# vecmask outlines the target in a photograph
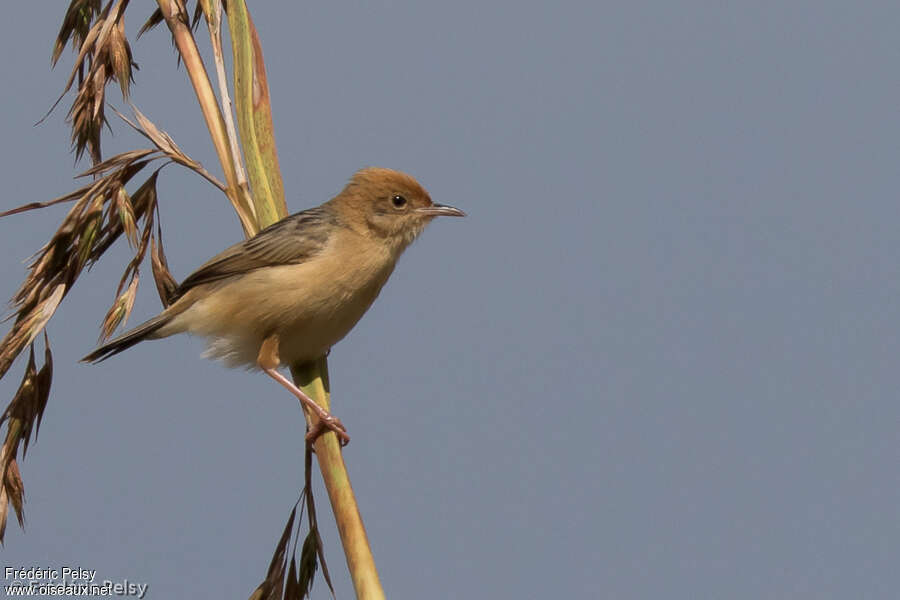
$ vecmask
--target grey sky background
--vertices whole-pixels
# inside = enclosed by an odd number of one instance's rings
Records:
[[[400,2],[250,3],[267,60],[282,170],[292,212],[333,196],[356,168],[377,164],[412,172],[439,202],[461,206],[470,218],[434,223],[406,254],[373,309],[330,356],[334,408],[354,437],[345,454],[387,594],[393,598],[893,598],[897,594],[900,524],[898,368],[900,84],[896,2],[429,3]],[[54,386],[38,440],[21,465],[27,493],[27,532],[9,524],[3,565],[97,568],[99,578],[150,583],[149,598],[246,598],[260,581],[302,481],[303,422],[297,402],[262,375],[229,370],[200,358],[203,342],[183,336],[141,345],[97,367],[76,363],[93,345],[129,253],[121,242],[75,289],[49,325],[55,360]],[[48,58],[66,3],[33,2],[8,5],[3,29],[2,208],[55,197],[75,187],[62,105],[41,127],[33,127],[61,90],[72,56],[50,73]],[[242,235],[225,197],[196,177],[169,167],[159,181],[169,265],[179,279]],[[137,106],[215,173],[219,170],[183,69],[176,72],[168,33],[161,28],[135,42]],[[65,207],[0,220],[0,297],[9,298],[25,274],[21,263],[51,235]],[[329,506],[316,478],[323,535],[339,599],[353,595]],[[160,310],[148,266],[131,325]],[[107,153],[144,144],[114,120]],[[0,383],[3,404],[13,395],[24,366],[21,360]],[[128,30],[134,33],[153,4],[132,2]],[[330,597],[320,578],[313,597]]]

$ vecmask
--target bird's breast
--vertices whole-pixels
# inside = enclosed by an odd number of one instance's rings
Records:
[[[209,354],[232,365],[253,365],[263,340],[273,334],[279,335],[282,364],[316,359],[325,353],[348,333],[372,304],[393,270],[395,257],[380,245],[362,243],[351,239],[351,243],[332,243],[320,253],[302,263],[263,267],[196,290],[197,300],[179,318],[178,328],[210,338]]]
[[[283,362],[291,362],[314,359],[328,351],[331,347],[347,335],[373,303],[393,270],[394,262],[376,249],[366,252],[361,248],[351,255],[343,253],[327,256],[312,270],[292,273],[291,277],[296,286],[293,291],[287,293],[288,299],[283,309],[286,318],[280,321],[279,334],[282,341]],[[307,281],[315,281],[316,285],[309,285]]]

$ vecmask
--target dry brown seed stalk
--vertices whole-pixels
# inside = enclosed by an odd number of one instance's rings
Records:
[[[175,296],[178,285],[176,281],[169,270],[166,257],[163,249],[161,228],[157,224],[157,235],[151,239],[151,266],[154,279],[160,299],[163,305],[167,307],[171,304]]]
[[[139,124],[133,122],[113,107],[117,115],[131,127],[156,145],[157,149],[173,161],[191,169],[225,192],[226,186],[205,169],[202,164],[186,155],[175,142],[168,133],[160,129],[134,106],[131,105]]]
[[[14,360],[46,324],[61,299],[77,278],[83,268],[98,259],[123,231],[123,224],[118,212],[110,209],[117,203],[128,202],[135,222],[145,217],[144,233],[137,244],[136,258],[128,265],[126,277],[131,275],[146,252],[152,230],[152,215],[156,200],[155,184],[156,172],[135,192],[130,201],[121,194],[122,187],[148,163],[147,157],[157,151],[137,151],[123,154],[102,163],[96,174],[103,174],[95,182],[62,199],[77,199],[51,240],[37,253],[30,266],[30,271],[12,300],[17,311],[16,321],[10,331],[0,343],[0,378],[4,374]]]
[[[248,237],[260,230],[252,201],[242,190],[237,181],[235,167],[232,161],[223,117],[203,62],[188,23],[183,5],[165,0],[156,0],[173,35],[180,55],[185,62],[187,72],[199,102],[218,157],[225,173],[226,186],[225,193],[238,215],[245,233]]]
[[[48,398],[52,376],[52,357],[48,339],[45,332],[45,363],[40,371],[36,370],[34,350],[32,346],[22,382],[16,394],[5,411],[0,416],[0,424],[7,421],[8,427],[7,435],[0,449],[0,543],[3,542],[9,503],[13,505],[20,526],[24,526],[24,490],[16,459],[20,443],[23,443],[23,456],[27,451],[32,433],[37,436]]]
[[[77,45],[78,52],[71,71],[61,94],[48,113],[54,109],[78,79],[78,90],[67,117],[72,127],[72,141],[77,160],[88,149],[94,162],[100,162],[100,135],[102,127],[106,122],[104,113],[106,84],[112,79],[118,80],[124,99],[128,97],[130,84],[133,79],[132,68],[137,68],[124,32],[124,13],[129,0],[119,0],[113,8],[111,0],[101,11],[99,3],[88,3],[75,0],[70,5],[55,45],[52,62],[56,63],[65,44],[71,38]]]
[[[124,167],[148,156],[155,154],[158,150],[147,148],[142,149],[137,149],[120,153],[96,164],[92,167],[77,175],[78,178],[103,174],[111,171],[120,170]]]

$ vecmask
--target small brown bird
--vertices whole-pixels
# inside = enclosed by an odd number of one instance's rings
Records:
[[[413,177],[390,169],[368,168],[356,173],[340,194],[320,206],[291,215],[217,255],[184,280],[178,288],[172,303],[162,313],[94,350],[81,361],[99,362],[146,339],[158,339],[185,332],[208,338],[207,356],[223,360],[229,366],[258,367],[287,388],[319,417],[318,425],[307,434],[311,442],[327,428],[335,432],[344,444],[350,440],[343,425],[276,370],[280,366],[310,361],[324,355],[351,330],[377,297],[403,251],[435,216],[466,216],[460,209],[433,203],[427,192]]]

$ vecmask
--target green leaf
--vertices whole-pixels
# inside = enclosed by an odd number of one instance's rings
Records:
[[[242,147],[260,229],[288,216],[275,141],[269,93],[261,46],[245,3],[241,0],[229,0],[227,9],[233,53],[235,107]]]

